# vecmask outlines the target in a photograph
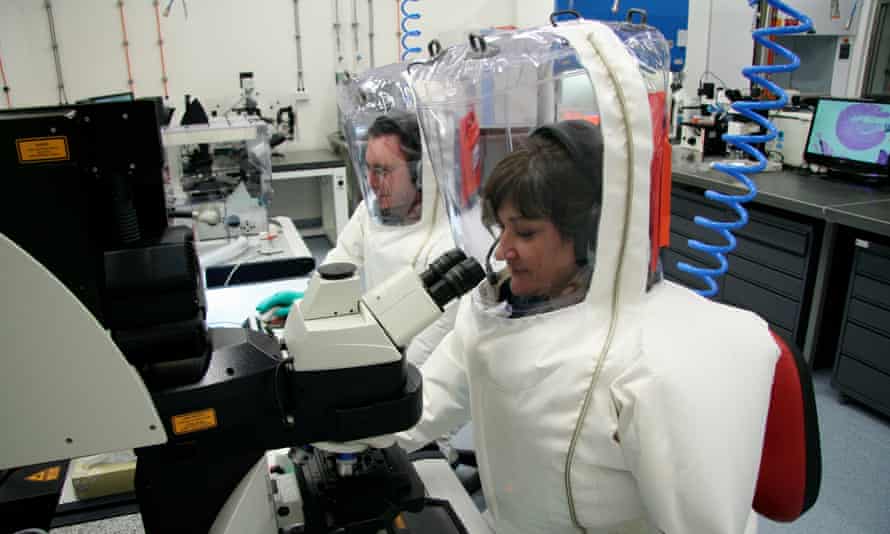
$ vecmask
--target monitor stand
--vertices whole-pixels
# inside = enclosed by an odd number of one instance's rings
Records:
[[[828,177],[832,179],[860,184],[875,187],[881,187],[890,185],[890,176],[887,172],[883,173],[878,173],[858,171],[847,167],[840,167],[828,166]]]

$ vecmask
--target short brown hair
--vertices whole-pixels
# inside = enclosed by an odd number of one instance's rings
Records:
[[[601,205],[601,169],[589,169],[589,174],[582,171],[569,155],[564,146],[550,138],[542,136],[530,136],[522,147],[508,155],[497,164],[486,181],[482,194],[483,200],[483,220],[487,225],[500,224],[496,214],[505,202],[511,202],[522,217],[533,219],[548,219],[554,224],[563,239],[574,240],[579,231],[586,231],[589,224],[591,211]]]

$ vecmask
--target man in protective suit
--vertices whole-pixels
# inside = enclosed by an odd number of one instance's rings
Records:
[[[420,132],[408,86],[404,64],[394,64],[368,71],[340,88],[339,102],[347,129],[346,136],[352,161],[364,198],[337,239],[336,247],[329,252],[323,263],[346,262],[354,264],[362,270],[364,287],[371,289],[405,266],[411,266],[420,273],[434,260],[454,246],[443,202],[431,169],[423,154]],[[444,315],[414,338],[404,352],[408,361],[420,367],[452,326],[457,307],[455,303],[448,307]],[[274,313],[286,318],[291,304],[299,295],[293,292],[281,292],[263,301],[257,308],[262,314],[278,307]]]

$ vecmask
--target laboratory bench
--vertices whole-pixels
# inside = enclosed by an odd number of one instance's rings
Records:
[[[715,300],[754,311],[768,322],[772,330],[802,349],[804,357],[814,367],[834,366],[833,385],[842,393],[890,416],[890,219],[890,186],[874,187],[845,181],[830,175],[813,175],[794,170],[754,174],[751,179],[759,189],[756,198],[745,206],[749,213],[749,224],[735,233],[738,247],[728,255],[728,274],[717,279],[718,289]],[[716,220],[734,220],[737,216],[725,206],[704,198],[706,188],[727,194],[743,194],[746,189],[733,178],[709,168],[709,164],[690,160],[687,151],[674,149],[670,247],[664,253],[664,271],[668,279],[696,289],[704,288],[702,281],[676,268],[678,260],[698,266],[717,266],[712,257],[688,247],[689,238],[717,244],[723,240],[717,234],[694,223],[696,214]]]
[[[316,150],[305,150],[273,152],[272,163],[272,181],[273,195],[270,205],[269,214],[273,216],[286,216],[293,219],[303,237],[325,235],[333,245],[349,219],[348,199],[347,166],[343,159],[326,148]]]

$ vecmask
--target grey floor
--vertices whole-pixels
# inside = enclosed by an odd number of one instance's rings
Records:
[[[830,388],[830,370],[819,370],[814,377],[823,459],[823,475],[820,495],[814,507],[798,521],[790,524],[777,523],[761,519],[759,534],[785,533],[830,534],[890,534],[890,419],[877,415],[853,401],[842,403],[838,392]]]

